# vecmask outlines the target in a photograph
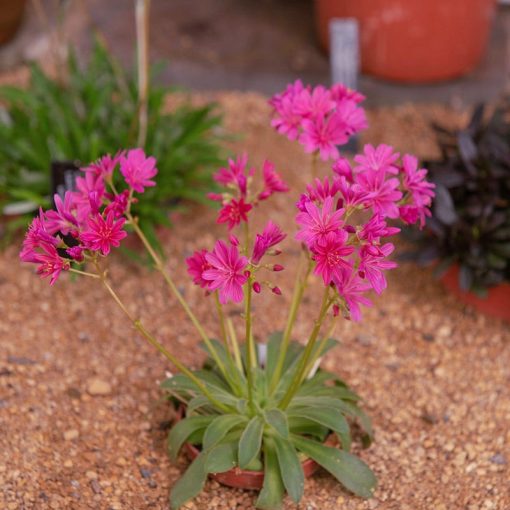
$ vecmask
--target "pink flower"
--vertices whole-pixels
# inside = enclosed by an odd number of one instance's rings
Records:
[[[123,155],[123,151],[119,151],[114,157],[108,154],[100,158],[96,161],[92,163],[88,166],[82,169],[83,171],[88,172],[92,172],[96,176],[101,176],[102,178],[109,179],[111,178],[114,170]]]
[[[24,239],[22,249],[20,253],[20,259],[24,262],[34,262],[35,250],[42,246],[51,246],[55,247],[59,244],[59,240],[48,232],[46,225],[46,219],[42,208],[40,208],[39,215],[32,220]]]
[[[83,254],[84,248],[81,246],[73,246],[73,247],[66,249],[66,253],[74,260],[78,262],[82,262],[84,260],[84,256]]]
[[[241,302],[243,298],[243,286],[249,277],[244,273],[248,263],[248,258],[239,255],[238,248],[234,246],[228,247],[223,241],[218,240],[212,253],[205,253],[206,260],[212,267],[202,273],[202,278],[209,282],[209,291],[219,290],[219,301],[224,304],[230,301],[237,303]]]
[[[389,256],[394,250],[394,245],[391,243],[387,243],[375,249],[375,254],[369,250],[367,246],[362,247],[360,251],[360,258],[359,275],[363,278],[367,278],[375,292],[380,295],[387,288],[387,283],[383,271],[397,267],[396,262],[387,260],[384,258]]]
[[[353,183],[353,173],[352,168],[347,158],[341,157],[334,162],[332,169],[334,173],[341,177],[345,177],[348,182]]]
[[[242,197],[246,197],[247,187],[247,178],[246,174],[247,154],[242,154],[244,155],[238,156],[236,160],[230,159],[228,161],[229,168],[220,168],[214,176],[215,181],[225,186],[230,186],[234,185],[238,187]],[[254,170],[253,169],[249,171],[249,175],[253,175]]]
[[[252,205],[245,203],[243,197],[238,200],[233,199],[225,205],[221,209],[217,219],[217,223],[228,223],[228,228],[230,230],[241,223],[241,221],[248,222],[247,213],[252,209]]]
[[[119,194],[114,196],[113,200],[107,205],[105,209],[105,213],[107,214],[111,211],[113,211],[115,218],[119,218],[123,216],[127,209],[129,202],[129,190],[125,190]]]
[[[80,238],[87,248],[93,251],[100,251],[102,255],[108,255],[112,247],[119,247],[120,241],[126,237],[127,233],[122,229],[125,222],[125,218],[115,219],[113,211],[110,211],[107,215],[105,220],[101,215],[97,214],[88,219],[88,230],[80,234]]]
[[[343,224],[342,217],[344,213],[344,209],[340,209],[333,211],[333,198],[327,196],[321,209],[312,202],[306,202],[304,205],[306,212],[299,212],[296,217],[296,222],[301,226],[301,230],[296,234],[295,238],[304,242],[310,247],[320,240],[325,238],[329,232],[337,233]]]
[[[364,203],[365,198],[366,194],[360,187],[350,184],[346,178],[342,176],[336,179],[336,184],[339,190],[342,197],[338,202],[338,206],[346,208],[351,207],[356,207]]]
[[[278,173],[274,169],[274,164],[266,160],[263,165],[263,171],[264,187],[263,191],[259,194],[258,199],[260,200],[264,200],[271,196],[273,193],[280,192],[285,192],[289,191],[289,188]]]
[[[372,306],[372,302],[363,294],[370,290],[371,286],[360,278],[358,274],[350,269],[349,271],[344,271],[341,278],[335,280],[335,283],[339,296],[344,299],[349,311],[350,317],[356,322],[361,320],[361,315],[360,304],[368,307]]]
[[[269,221],[261,234],[256,235],[251,262],[257,265],[268,250],[283,240],[286,236],[286,234],[282,232],[280,228],[271,221]]]
[[[76,217],[78,224],[82,224],[86,222],[91,213],[93,208],[97,210],[100,205],[105,193],[105,185],[102,176],[94,174],[93,172],[86,172],[84,177],[78,177],[76,180],[76,185],[77,191],[72,193],[72,199],[76,208]]]
[[[333,179],[331,185],[327,176],[326,176],[322,182],[319,178],[314,178],[314,183],[311,185],[307,185],[307,195],[310,200],[315,202],[322,203],[328,197],[334,197],[338,193],[339,189],[339,185],[337,180]]]
[[[195,253],[186,259],[186,262],[188,266],[188,272],[192,277],[195,284],[203,288],[208,287],[210,282],[202,277],[204,272],[212,267],[208,262],[206,258],[207,250],[203,249],[202,250],[193,252]]]
[[[428,172],[425,168],[418,169],[418,161],[416,157],[409,155],[404,155],[402,160],[403,164],[402,168],[404,175],[404,186],[412,195],[414,204],[418,206],[430,205],[435,194],[432,190],[436,184],[426,181],[426,177]]]
[[[331,94],[332,99],[337,102],[344,100],[350,100],[356,103],[360,103],[366,99],[364,95],[355,90],[351,89],[347,87],[341,83],[337,83],[330,88]]]
[[[286,136],[290,140],[296,140],[299,135],[299,130],[301,126],[302,118],[301,114],[297,112],[295,102],[293,98],[289,96],[284,96],[279,101],[274,103],[275,112],[275,116],[271,121],[271,126],[275,128],[277,132]]]
[[[391,178],[386,181],[384,172],[367,171],[358,174],[356,177],[356,184],[352,187],[357,191],[365,194],[364,199],[365,206],[372,208],[374,213],[379,213],[390,218],[399,218],[399,211],[397,203],[402,197],[402,193],[398,189],[400,181],[396,178]]]
[[[385,221],[383,216],[379,214],[374,214],[371,218],[363,227],[360,232],[358,236],[361,239],[366,240],[371,243],[375,242],[378,243],[382,237],[387,237],[392,236],[400,232],[400,229],[396,227],[388,227]]]
[[[350,136],[368,127],[368,123],[366,117],[364,109],[358,106],[356,102],[351,100],[343,100],[337,104],[336,112],[344,124],[347,136]]]
[[[302,116],[304,118],[314,118],[318,116],[323,116],[325,115],[335,108],[335,101],[332,100],[330,91],[320,84],[311,91],[307,89],[304,90],[299,94],[295,96],[295,112]]]
[[[37,272],[42,278],[51,277],[50,281],[50,285],[54,284],[63,270],[68,270],[70,266],[69,262],[60,257],[56,248],[53,244],[42,243],[37,247],[39,251],[30,250],[20,255],[23,261],[38,264]]]
[[[122,156],[120,160],[120,170],[127,184],[135,191],[139,193],[143,193],[146,187],[151,187],[156,185],[155,181],[151,180],[158,172],[156,167],[155,169],[156,161],[154,157],[146,157],[143,150],[139,148],[128,151],[127,156]]]
[[[345,144],[348,140],[347,127],[343,119],[337,112],[334,112],[327,117],[321,116],[314,119],[304,119],[302,122],[303,132],[300,137],[299,142],[304,145],[305,152],[310,153],[318,151],[322,160],[326,160],[330,158],[335,159],[339,157],[339,152],[336,146]]]
[[[68,235],[71,230],[76,230],[77,226],[77,221],[72,211],[75,207],[74,200],[74,193],[70,191],[67,191],[64,196],[64,202],[57,193],[54,196],[54,202],[57,210],[50,210],[46,212],[46,227],[49,232],[53,234],[60,231],[64,235]]]
[[[341,230],[336,233],[331,232],[321,239],[319,239],[312,249],[313,253],[313,259],[317,262],[314,273],[323,277],[324,283],[326,286],[334,279],[342,279],[342,271],[350,268],[350,264],[345,258],[355,250],[352,246],[346,246],[348,235],[345,231]]]
[[[370,143],[364,146],[364,155],[355,155],[354,160],[358,165],[354,167],[354,172],[380,172],[385,173],[398,174],[398,168],[394,163],[399,159],[399,153],[395,153],[392,147],[384,144],[379,145],[375,149]]]
[[[426,218],[431,216],[431,210],[427,207],[419,207],[412,205],[405,205],[401,207],[400,206],[399,211],[401,220],[408,224],[414,224],[420,221],[420,230],[425,226]]]

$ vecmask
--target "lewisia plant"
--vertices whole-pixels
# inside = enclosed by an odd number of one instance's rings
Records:
[[[174,459],[184,445],[193,455],[193,462],[171,491],[171,507],[177,509],[200,492],[208,474],[258,472],[262,480],[256,506],[265,509],[279,508],[285,493],[298,503],[304,491],[304,466],[312,461],[329,471],[347,490],[369,499],[377,483],[374,474],[363,461],[351,452],[351,426],[360,426],[365,445],[371,440],[371,423],[359,406],[360,398],[337,375],[320,369],[320,358],[337,343],[330,337],[338,317],[359,322],[363,307],[371,306],[370,294],[382,294],[387,286],[385,272],[397,266],[390,258],[395,246],[386,239],[399,233],[394,221],[423,226],[434,193],[415,157],[396,153],[389,145],[368,146],[351,160],[340,155],[337,148],[367,123],[359,103],[363,96],[342,86],[306,88],[297,82],[271,101],[274,109],[273,127],[293,139],[298,139],[315,157],[333,158],[330,174],[309,184],[296,202],[296,233],[286,233],[270,219],[262,230],[255,233],[252,218],[261,202],[270,199],[273,194],[289,192],[289,187],[268,160],[259,171],[249,166],[246,154],[230,160],[214,177],[225,192],[209,195],[221,205],[217,220],[228,232],[224,240],[217,240],[214,246],[198,250],[185,261],[193,283],[204,289],[204,298],[212,300],[218,316],[218,340],[211,337],[180,293],[163,260],[144,235],[130,209],[137,196],[155,184],[156,162],[139,148],[104,157],[83,170],[75,191],[68,191],[64,197],[55,196],[55,209],[40,213],[29,226],[20,259],[37,265],[37,272],[54,284],[63,272],[77,273],[100,281],[137,331],[181,372],[162,382],[162,387],[177,406],[180,419],[169,432],[168,447]],[[200,370],[188,368],[126,307],[108,277],[104,261],[126,236],[128,228],[138,235],[169,288],[194,325],[208,357]],[[271,334],[265,344],[255,344],[252,303],[266,293],[265,299],[282,299],[280,287],[273,282],[284,268],[278,261],[283,241],[289,238],[301,247],[293,294],[283,331]],[[307,288],[316,293],[321,287],[322,299],[304,343],[293,341],[293,329]],[[242,331],[225,308],[233,306],[242,307]],[[124,187],[117,190],[113,173],[121,170]]]

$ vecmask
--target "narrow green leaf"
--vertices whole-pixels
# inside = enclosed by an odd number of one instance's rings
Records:
[[[237,464],[237,444],[232,442],[228,443],[220,444],[211,449],[207,455],[207,459],[205,465],[205,471],[208,473],[222,473],[234,468]]]
[[[275,408],[265,411],[264,412],[264,418],[267,424],[269,424],[272,428],[276,430],[280,436],[286,439],[289,437],[289,428],[286,414],[282,410]]]
[[[175,460],[181,447],[191,434],[198,430],[206,428],[216,416],[211,415],[209,416],[193,416],[179,421],[170,431],[168,437],[168,448],[171,458]]]
[[[304,475],[301,462],[294,446],[289,440],[280,438],[275,438],[274,443],[276,447],[276,451],[282,479],[285,487],[289,495],[294,502],[298,504],[301,499],[304,491]]]
[[[351,454],[339,449],[327,446],[300,436],[294,435],[293,440],[294,445],[306,455],[313,459],[320,465],[329,472],[349,490],[360,497],[367,498],[371,498],[377,483],[375,475],[366,464],[357,457]]]
[[[274,444],[271,438],[266,437],[264,440],[264,483],[256,502],[256,507],[262,510],[276,510],[281,507],[284,495],[284,487],[276,453]]]
[[[207,473],[205,469],[205,465],[207,458],[207,453],[202,452],[191,464],[183,475],[172,488],[170,492],[170,502],[172,510],[177,510],[185,503],[199,494],[203,487],[207,477]]]
[[[264,423],[261,417],[256,416],[251,419],[246,428],[241,436],[239,443],[239,467],[244,470],[250,463],[260,452],[263,432]]]
[[[351,442],[350,428],[342,412],[334,408],[311,408],[297,408],[289,409],[288,412],[289,416],[295,416],[309,419],[332,430],[337,433],[341,442],[342,448],[348,451],[350,450]]]
[[[204,435],[203,444],[204,449],[208,449],[212,447],[222,440],[234,427],[246,422],[246,418],[240,415],[228,414],[219,416],[213,420],[207,428]]]

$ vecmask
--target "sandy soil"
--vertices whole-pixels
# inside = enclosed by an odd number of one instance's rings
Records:
[[[61,279],[54,288],[35,277],[31,267],[19,267],[16,245],[0,255],[0,509],[167,509],[168,491],[188,462],[184,457],[172,466],[164,450],[170,415],[157,386],[171,367],[125,323],[124,318],[94,281]],[[403,263],[390,277],[389,291],[366,312],[363,324],[339,323],[336,335],[343,344],[324,361],[327,368],[337,371],[364,397],[376,431],[376,442],[361,454],[380,477],[374,500],[363,501],[347,493],[324,471],[308,482],[300,509],[461,510],[506,510],[510,508],[510,327],[463,307],[432,278],[431,271]],[[165,344],[194,367],[202,360],[196,335],[156,274],[117,257],[110,275],[132,311],[140,315]],[[268,126],[265,98],[255,95],[230,94],[216,96],[226,112],[226,128],[246,135],[231,144],[234,151],[248,150],[252,163],[260,165],[265,157],[271,158],[298,190],[308,175],[309,161],[298,146],[273,133]],[[462,115],[432,106],[423,108],[405,107],[370,112],[372,127],[363,137],[364,141],[392,143],[400,150],[428,157],[437,153],[427,124],[432,118],[454,125]],[[210,331],[215,332],[210,303],[193,287],[183,271],[183,258],[198,246],[210,247],[223,230],[214,224],[214,212],[204,208],[193,208],[180,214],[174,230],[163,237],[177,281]],[[255,301],[258,337],[283,326],[293,275],[291,261],[297,247],[288,240],[288,269],[274,277],[285,293],[280,297],[264,293]],[[208,481],[205,492],[187,507],[192,510],[253,508],[253,493],[227,489]],[[260,213],[271,213],[274,220],[293,231],[294,195],[278,197]],[[310,296],[302,310],[295,335],[302,338],[308,330],[317,296]],[[295,508],[288,499],[285,508]]]

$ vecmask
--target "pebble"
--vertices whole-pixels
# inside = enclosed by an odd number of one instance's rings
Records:
[[[503,454],[499,453],[498,453],[494,455],[489,459],[491,463],[498,465],[503,465],[507,464],[507,460],[505,456]]]
[[[101,379],[97,378],[93,378],[88,381],[87,387],[87,391],[90,395],[95,396],[103,396],[111,394],[111,385],[107,382]]]
[[[89,470],[90,471],[86,471],[86,477],[90,479],[97,479],[98,477],[97,473]]]
[[[79,437],[79,431],[75,429],[71,429],[64,432],[64,438],[66,441],[70,441],[75,439]]]

